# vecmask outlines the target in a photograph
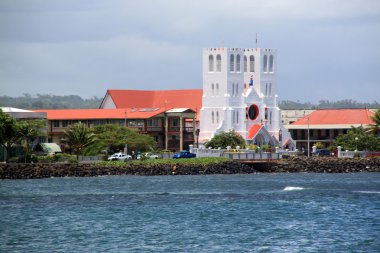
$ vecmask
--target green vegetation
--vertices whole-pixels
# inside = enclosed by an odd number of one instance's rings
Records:
[[[24,96],[18,97],[0,96],[0,105],[3,107],[13,107],[27,109],[68,109],[73,108],[77,109],[94,108],[98,108],[102,100],[101,98],[94,97],[87,99],[83,99],[79,96],[75,95],[60,96],[43,94],[38,94],[34,96],[27,94],[22,95]]]
[[[96,155],[100,154],[105,151],[108,154],[116,153],[123,149],[127,143],[128,150],[133,151],[131,150],[137,151],[138,150],[143,152],[150,151],[154,150],[156,144],[154,140],[151,136],[143,134],[139,134],[136,130],[113,124],[109,124],[105,125],[101,125],[97,126],[93,129],[93,132],[96,136],[97,140],[93,144],[89,145],[85,152],[86,155]]]
[[[246,144],[244,138],[238,134],[233,130],[232,131],[226,132],[220,132],[222,133],[216,135],[208,142],[205,145],[206,148],[210,147],[215,148],[225,148],[228,146],[232,147],[230,148],[236,148],[234,147],[239,146],[244,149]]]
[[[320,100],[317,104],[313,104],[309,102],[302,102],[298,101],[296,102],[288,100],[280,101],[279,103],[279,107],[284,110],[308,109],[333,109],[354,108],[379,108],[380,104],[376,101],[372,103],[364,103],[358,102],[354,100],[348,99],[343,99],[345,100],[341,100],[333,102],[326,100]]]
[[[380,135],[380,109],[377,109],[374,116],[372,117],[371,117],[374,122],[374,124],[370,125],[370,127],[367,132],[371,133],[378,136]]]
[[[363,127],[354,128],[353,126],[347,133],[348,134],[341,135],[336,138],[334,142],[334,146],[341,146],[343,150],[357,150],[364,151],[362,150],[371,151],[379,151],[380,149],[380,138],[379,138],[373,134],[369,133],[367,133]]]
[[[72,150],[77,156],[83,153],[85,149],[85,148],[89,146],[95,142],[95,134],[84,124],[80,123],[76,123],[68,127],[68,128],[65,132],[65,140],[69,145]]]
[[[56,155],[48,156],[39,156],[35,157],[37,158],[36,160],[41,163],[50,163],[65,162],[74,163],[78,163],[77,157],[75,155],[65,154],[54,154]]]
[[[24,120],[18,121],[0,110],[0,146],[6,149],[6,154],[5,160],[8,162],[11,149],[14,145],[18,144],[22,146],[24,150],[24,161],[26,162],[28,156],[29,156],[31,144],[38,136],[42,136],[43,134],[41,130],[46,121],[36,120]]]
[[[204,166],[208,165],[222,163],[230,160],[228,158],[216,157],[205,157],[203,158],[197,158],[175,159],[149,159],[141,161],[139,160],[134,160],[126,162],[116,161],[99,162],[98,164],[116,166],[125,166],[128,164],[147,166],[160,165],[171,165],[169,166],[176,165],[193,165]]]

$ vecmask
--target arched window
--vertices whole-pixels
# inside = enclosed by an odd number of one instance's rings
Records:
[[[266,83],[265,92],[265,96],[268,96],[268,83]]]
[[[247,56],[244,55],[244,72],[247,72]]]
[[[214,123],[214,112],[212,112],[212,123]]]
[[[269,72],[274,72],[274,59],[273,55],[270,55],[269,60]]]
[[[240,72],[240,55],[237,55],[236,58],[236,72]]]
[[[212,95],[214,95],[214,84],[212,82]]]
[[[213,72],[214,70],[214,56],[213,55],[209,55],[209,72]]]
[[[239,96],[239,89],[238,84],[236,84],[235,89],[235,96]]]
[[[216,83],[216,95],[219,95],[219,85],[220,84]]]
[[[273,84],[269,83],[269,89],[268,96],[271,96],[271,89],[272,85]]]
[[[269,123],[271,126],[272,122],[272,112],[270,112]]]
[[[234,72],[234,56],[232,53],[230,56],[230,72]]]
[[[255,60],[253,55],[251,55],[250,58],[250,72],[255,72],[254,67],[254,62]]]
[[[216,122],[219,123],[219,114],[217,110],[216,115]]]
[[[216,57],[216,72],[221,72],[221,55],[218,54]]]
[[[238,125],[239,121],[239,112],[237,110],[236,115],[236,122]]]
[[[267,55],[264,55],[263,62],[263,72],[267,72],[267,64],[268,62]]]

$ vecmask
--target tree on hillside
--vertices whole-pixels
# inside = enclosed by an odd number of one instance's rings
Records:
[[[341,146],[343,150],[359,150],[364,151],[362,150],[371,151],[379,151],[380,149],[380,139],[378,138],[374,135],[366,132],[366,130],[362,127],[360,127],[356,128],[352,127],[347,133],[348,134],[340,135],[336,138],[334,142],[334,146]]]
[[[140,134],[135,130],[118,125],[114,124],[108,124],[106,125],[102,125],[96,126],[93,130],[97,137],[97,141],[90,146],[86,150],[86,154],[93,155],[100,154],[105,150],[108,154],[118,152],[121,150],[123,150],[126,144],[128,145],[128,150],[141,151],[150,151],[154,149],[156,145],[155,141],[150,135]]]
[[[220,132],[222,133],[216,135],[208,142],[204,145],[208,148],[209,147],[217,148],[221,147],[222,148],[227,148],[225,147],[230,146],[233,148],[237,146],[244,148],[246,144],[244,139],[243,138],[243,137],[238,134],[233,130],[232,131],[226,132]]]
[[[375,113],[371,118],[374,122],[375,123],[371,124],[369,129],[368,130],[369,133],[373,133],[375,135],[379,137],[380,133],[380,109],[377,109]]]
[[[2,112],[1,108],[0,111],[0,145],[6,149],[6,154],[5,158],[6,162],[8,162],[11,150],[11,147],[15,144],[20,140],[19,129],[19,125],[16,120],[7,114]]]
[[[76,123],[68,127],[68,128],[65,132],[65,140],[73,151],[78,156],[83,153],[84,149],[95,142],[95,134],[84,124],[80,123]]]

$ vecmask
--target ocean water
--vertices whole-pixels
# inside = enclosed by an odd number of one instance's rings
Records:
[[[289,174],[212,175],[208,176],[163,176],[151,177],[115,176],[84,178],[56,178],[32,180],[0,180],[0,252],[380,252],[380,173],[336,174],[300,174]]]

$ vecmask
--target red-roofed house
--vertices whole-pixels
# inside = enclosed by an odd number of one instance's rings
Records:
[[[374,123],[371,118],[375,113],[369,109],[324,109],[322,110],[315,110],[310,114],[289,125],[288,128],[294,140],[296,140],[298,149],[303,149],[307,150],[308,136],[308,131],[309,129],[310,150],[314,143],[319,142],[323,143],[327,147],[331,145],[333,140],[339,135],[344,134],[352,127],[360,127],[358,126],[369,127],[367,126]]]
[[[197,121],[199,121],[199,117],[198,113],[202,106],[202,101],[203,89],[175,90],[115,90],[109,89],[107,92],[99,108],[101,109],[105,109],[137,108],[164,108],[168,109],[173,108],[189,108],[196,112],[197,112]]]
[[[195,139],[195,128],[193,127],[196,123],[195,117],[196,113],[192,109],[186,108],[177,108],[173,109],[167,108],[135,108],[111,109],[74,109],[52,110],[35,110],[35,112],[46,112],[48,121],[48,131],[49,141],[59,144],[64,136],[65,131],[69,125],[81,122],[90,127],[103,124],[117,124],[131,128],[136,129],[138,132],[151,135],[156,140],[158,148],[172,150],[181,150],[188,147],[188,145],[193,144]]]

